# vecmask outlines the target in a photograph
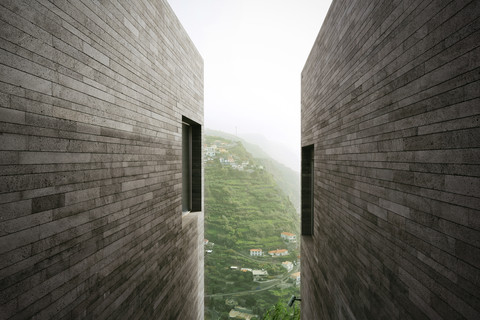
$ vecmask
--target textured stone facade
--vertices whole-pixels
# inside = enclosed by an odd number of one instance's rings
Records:
[[[182,116],[203,126],[203,61],[166,1],[162,0],[89,1],[5,0],[0,5],[0,319],[203,319],[203,212],[193,212],[182,216]],[[200,186],[196,184],[194,197],[198,203]],[[192,170],[201,174],[201,165]]]
[[[480,319],[480,311],[480,26],[480,2],[448,0],[372,1],[346,1],[334,0],[302,73],[302,147],[313,148],[313,236],[302,236],[302,319]]]

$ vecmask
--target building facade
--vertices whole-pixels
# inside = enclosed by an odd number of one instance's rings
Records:
[[[263,250],[261,249],[250,249],[250,256],[263,256]]]
[[[289,254],[288,250],[286,249],[275,249],[277,250],[268,251],[268,254],[274,257],[281,256],[285,256]]]
[[[289,275],[290,279],[294,281],[295,285],[297,286],[301,284],[301,274],[300,272],[296,272]]]
[[[301,319],[480,319],[480,313],[480,81],[480,1],[423,1],[419,0],[405,1],[346,1],[334,0],[302,72],[302,250]]]
[[[286,261],[282,262],[282,267],[284,267],[289,272],[293,270],[293,263],[290,261]]]
[[[292,233],[288,232],[282,232],[281,234],[281,238],[286,241],[291,242],[296,242],[296,235]]]
[[[203,60],[165,0],[105,1],[2,1],[0,5],[0,216],[0,319],[203,319],[203,239],[201,136],[203,121]]]

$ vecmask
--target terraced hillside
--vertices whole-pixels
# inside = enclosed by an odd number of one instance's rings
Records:
[[[217,137],[206,136],[204,147],[207,151],[205,157],[205,236],[209,243],[206,247],[205,271],[206,285],[206,319],[223,319],[233,307],[232,301],[260,316],[267,309],[279,300],[288,300],[291,294],[298,293],[298,288],[289,276],[298,269],[298,243],[287,243],[279,236],[283,232],[291,232],[298,235],[299,227],[298,215],[293,205],[278,185],[272,174],[265,169],[260,161],[255,159],[248,153],[240,142]],[[264,281],[254,282],[250,269],[265,269],[269,275]],[[287,249],[289,253],[281,257],[272,258],[266,253],[277,249]],[[250,257],[251,248],[261,248],[264,253],[264,257]],[[294,270],[287,271],[282,265],[285,260],[296,264]],[[248,271],[242,272],[242,267]]]

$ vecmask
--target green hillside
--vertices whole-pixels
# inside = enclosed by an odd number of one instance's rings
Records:
[[[263,165],[266,170],[272,174],[277,184],[288,197],[299,213],[300,211],[300,173],[291,169],[278,161],[272,158],[260,147],[250,140],[248,141],[231,134],[211,129],[206,129],[206,136],[219,137],[229,141],[239,141],[244,147],[259,163]]]
[[[279,162],[267,157],[258,159],[259,161],[264,167],[268,172],[272,173],[274,179],[279,187],[288,198],[295,208],[298,214],[300,211],[300,174],[292,170]]]
[[[253,158],[245,149],[241,142],[218,137],[205,136],[205,148],[215,152],[205,156],[205,237],[209,242],[205,259],[206,307],[206,319],[228,319],[228,312],[234,307],[247,309],[260,316],[280,299],[287,301],[293,293],[298,295],[298,287],[290,277],[292,273],[299,271],[298,261],[298,243],[287,243],[279,236],[283,232],[290,232],[299,235],[299,219],[295,208],[279,186],[272,174],[265,169],[264,162]],[[253,281],[253,274],[251,270],[267,270],[269,276],[259,281]],[[268,250],[285,249],[290,253],[281,257],[269,257]],[[262,257],[250,257],[250,249],[262,249],[266,255]],[[284,260],[295,263],[294,269],[289,271],[281,265]]]

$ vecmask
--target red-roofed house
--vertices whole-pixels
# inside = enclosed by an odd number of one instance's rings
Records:
[[[281,234],[281,238],[289,242],[296,242],[296,235],[292,233],[288,232],[282,232]]]
[[[288,273],[289,272],[293,269],[293,263],[290,261],[284,261],[283,263],[282,261],[282,266],[287,269]]]
[[[262,249],[250,249],[250,256],[263,256],[263,252]]]
[[[290,277],[292,279],[296,282],[296,285],[300,285],[300,280],[301,282],[300,278],[301,280],[300,272],[298,272],[291,274]]]
[[[268,252],[269,255],[274,256],[284,256],[289,254],[288,250],[286,249],[276,249],[278,250],[273,250]]]

